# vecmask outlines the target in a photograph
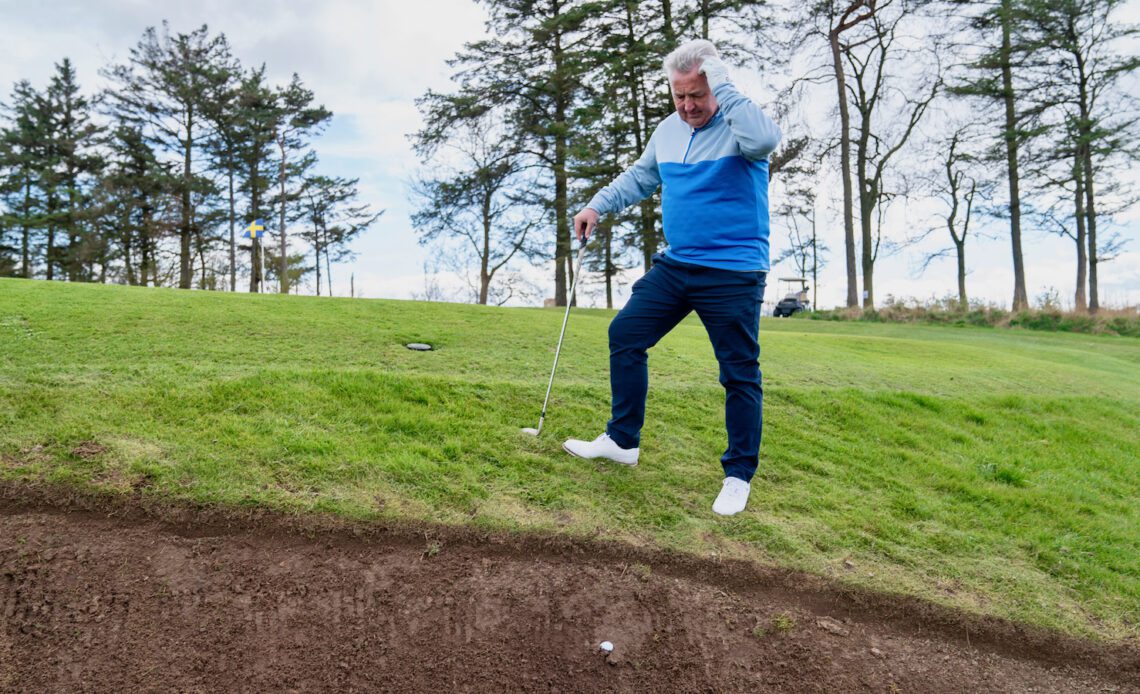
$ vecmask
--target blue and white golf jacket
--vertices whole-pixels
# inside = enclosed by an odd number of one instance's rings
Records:
[[[758,106],[726,82],[712,90],[720,107],[711,120],[699,129],[693,129],[675,112],[659,124],[642,155],[634,165],[594,196],[587,206],[602,214],[617,212],[651,195],[660,184],[662,188],[662,217],[668,257],[684,263],[736,271],[769,271],[768,157],[782,138],[780,129]]]

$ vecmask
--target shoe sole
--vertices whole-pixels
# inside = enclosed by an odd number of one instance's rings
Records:
[[[572,451],[564,443],[561,448],[573,457],[588,460],[596,460],[601,459],[601,460],[628,467],[632,467],[637,466],[638,462],[636,461],[629,463],[615,460],[601,456],[594,458],[588,458],[579,455]]]
[[[747,509],[742,509],[738,511],[729,512],[725,513],[726,512],[717,511],[716,509],[712,509],[714,514],[718,515],[722,517],[729,517],[740,514]]]

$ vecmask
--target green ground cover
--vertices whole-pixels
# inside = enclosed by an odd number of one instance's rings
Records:
[[[765,562],[814,572],[866,587],[918,596],[980,612],[1109,639],[1136,639],[1140,627],[1140,339],[980,328],[763,319],[761,329],[766,408],[762,463],[747,512],[726,520],[709,511],[721,478],[723,395],[701,324],[691,317],[650,353],[651,392],[640,466],[620,469],[570,458],[559,449],[566,436],[593,437],[604,427],[609,404],[605,310],[574,310],[545,429],[540,440],[518,433],[537,422],[563,311],[389,301],[206,293],[0,279],[0,477],[231,505],[262,505],[289,512],[326,511],[354,518],[411,519],[501,529],[550,531]],[[412,340],[433,343],[437,351],[418,354],[402,347]]]

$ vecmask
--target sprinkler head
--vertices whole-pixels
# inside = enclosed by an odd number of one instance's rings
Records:
[[[539,434],[539,430],[534,428],[522,428],[520,431],[525,434],[537,437]]]

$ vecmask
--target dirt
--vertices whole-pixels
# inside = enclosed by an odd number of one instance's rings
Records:
[[[0,485],[0,692],[296,691],[775,692],[1140,692],[1140,650],[1131,644],[1101,644],[960,613],[916,600],[853,591],[819,578],[747,564],[702,559],[580,539],[484,533],[438,527],[351,524],[333,519],[197,508],[132,498],[81,497],[28,486]],[[603,640],[615,644],[609,655],[598,649]]]

